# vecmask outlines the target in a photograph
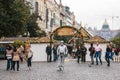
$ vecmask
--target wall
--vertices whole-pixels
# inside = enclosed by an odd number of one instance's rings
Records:
[[[45,51],[47,44],[46,43],[44,44],[31,44],[31,48],[33,52],[34,52],[32,61],[46,61],[47,59],[46,52]],[[104,57],[105,55],[106,44],[100,44],[100,45],[102,49],[102,60],[105,61]],[[89,51],[87,51],[87,53],[86,60],[89,61],[90,61]],[[90,46],[91,45],[86,43],[85,45],[87,49],[88,50]],[[95,47],[95,44],[94,45]]]
[[[34,54],[33,55],[32,61],[46,61],[47,59],[47,57],[45,51],[47,44],[31,44],[31,48]]]

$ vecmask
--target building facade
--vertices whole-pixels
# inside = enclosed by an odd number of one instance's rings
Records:
[[[120,31],[120,29],[118,30],[111,30],[108,23],[106,19],[105,20],[102,26],[101,30],[91,29],[93,28],[88,28],[89,31],[93,34],[95,35],[93,36],[97,35],[102,37],[103,38],[108,41],[116,36]]]
[[[59,0],[59,4],[56,0],[27,0],[25,1],[30,2],[32,9],[31,8],[31,13],[37,13],[41,19],[38,18],[37,22],[39,27],[47,33],[51,32],[52,31],[61,26],[65,26],[65,25],[69,26],[73,26],[75,23],[75,16],[73,12],[71,12],[69,7],[67,6],[63,6],[62,4],[62,0]]]

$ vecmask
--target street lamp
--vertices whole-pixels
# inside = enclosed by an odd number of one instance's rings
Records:
[[[52,53],[52,32],[53,22],[53,18],[51,18],[50,25],[50,43],[51,55]]]

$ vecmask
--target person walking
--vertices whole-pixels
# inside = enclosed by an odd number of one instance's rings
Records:
[[[81,62],[86,62],[86,59],[87,49],[84,45],[84,43],[81,48]]]
[[[17,51],[18,47],[14,47],[13,54],[13,69],[15,72],[15,66],[17,62],[17,71],[19,71],[19,62],[20,58],[19,53],[18,49]]]
[[[21,64],[23,62],[24,54],[24,47],[21,45],[19,48],[20,58]]]
[[[13,66],[12,61],[13,49],[11,45],[9,44],[6,49],[6,53],[7,61],[7,66],[6,70],[7,70],[11,69],[12,71],[12,64]]]
[[[59,70],[63,70],[64,68],[64,63],[65,55],[67,55],[68,51],[67,47],[62,40],[61,42],[57,49],[57,52],[59,56],[59,61],[58,66]]]
[[[29,69],[30,71],[31,69],[32,63],[31,62],[33,55],[33,51],[31,50],[31,46],[29,46],[29,48],[27,50],[28,57],[27,61],[27,65]]]
[[[47,60],[47,62],[51,62],[52,57],[51,52],[52,52],[50,44],[48,44],[46,48]]]
[[[81,50],[79,45],[77,48],[76,54],[77,56],[77,63],[79,63],[81,56]]]
[[[99,44],[100,43],[96,43],[95,50],[95,55],[96,61],[96,65],[98,65],[98,57],[99,59],[99,60],[102,66],[101,54],[102,50]]]
[[[111,50],[110,60],[111,59],[113,61],[114,52],[115,48],[113,47]]]
[[[58,45],[54,44],[53,49],[53,54],[54,58],[53,60],[55,63],[58,57],[57,54],[57,46]]]
[[[93,43],[91,43],[91,45],[89,49],[91,61],[91,65],[95,64],[94,63],[94,58],[95,48],[93,47]]]
[[[110,61],[111,49],[110,45],[107,45],[106,49],[105,58],[106,61],[107,63],[108,68],[110,65]]]

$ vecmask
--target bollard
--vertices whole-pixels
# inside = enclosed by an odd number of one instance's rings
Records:
[[[114,57],[114,62],[117,62],[117,56]]]
[[[119,59],[119,63],[120,61],[120,56],[118,57]]]
[[[113,58],[113,62],[115,62],[119,63],[120,61],[120,56],[114,56]]]
[[[114,62],[116,62],[116,55],[114,58]]]

